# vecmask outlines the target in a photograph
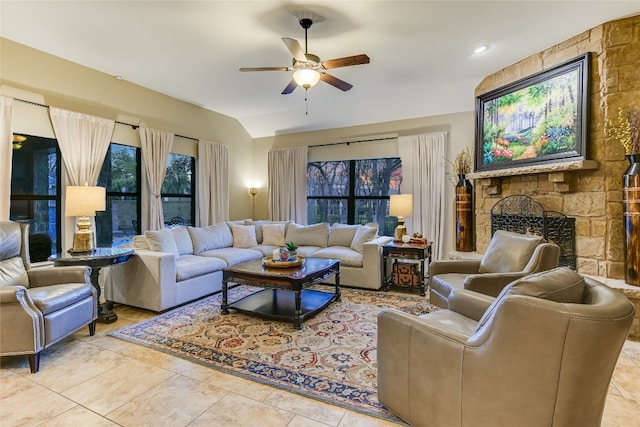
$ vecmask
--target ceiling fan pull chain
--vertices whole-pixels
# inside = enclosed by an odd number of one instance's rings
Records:
[[[307,94],[308,92],[308,88],[305,88],[305,115],[308,115],[308,98]]]

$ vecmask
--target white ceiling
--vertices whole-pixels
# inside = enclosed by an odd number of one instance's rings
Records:
[[[237,118],[253,138],[279,134],[340,127],[474,110],[474,87],[486,76],[533,54],[607,21],[640,13],[640,0],[570,1],[246,1],[16,1],[0,0],[0,32],[1,36],[211,110]],[[291,78],[288,72],[238,72],[239,67],[290,66],[291,55],[280,39],[285,36],[295,38],[304,46],[304,31],[297,22],[303,16],[315,20],[309,32],[309,51],[324,60],[364,53],[372,59],[370,64],[329,70],[331,74],[355,86],[346,93],[322,82],[308,91],[308,116],[305,112],[304,91],[299,88],[289,95],[280,94]],[[491,47],[484,55],[473,54],[472,50],[479,44],[487,44]]]

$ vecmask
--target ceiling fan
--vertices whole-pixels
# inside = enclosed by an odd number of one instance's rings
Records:
[[[306,90],[318,83],[321,80],[343,91],[348,91],[354,86],[330,74],[324,72],[324,70],[355,65],[366,64],[370,63],[370,58],[364,54],[321,61],[319,57],[313,54],[308,53],[308,46],[307,33],[313,22],[311,19],[304,18],[299,21],[301,26],[305,31],[305,47],[304,52],[298,40],[290,38],[282,38],[283,42],[292,54],[293,58],[291,67],[270,67],[240,68],[239,70],[243,72],[252,71],[293,71],[293,78],[281,93],[288,94],[293,92],[297,86],[301,86]]]

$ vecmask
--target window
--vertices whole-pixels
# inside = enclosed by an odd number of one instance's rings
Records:
[[[166,175],[161,189],[162,203],[165,222],[170,225],[175,224],[180,224],[193,225],[195,214],[195,187],[193,184],[193,172],[195,169],[195,158],[188,156],[174,153],[170,153],[168,159],[168,163]]]
[[[312,162],[308,163],[307,170],[307,197],[308,219],[309,224],[321,222],[336,223],[363,224],[374,222],[378,223],[380,235],[392,236],[397,223],[397,219],[388,215],[389,194],[398,194],[402,178],[402,171],[400,158],[382,158],[357,160]]]
[[[140,233],[140,200],[141,164],[140,149],[135,147],[111,143],[107,152],[97,184],[106,188],[106,211],[96,213],[96,237],[98,246],[118,246],[129,243],[133,236]]]
[[[61,229],[59,213],[60,197],[58,190],[58,184],[60,180],[60,162],[61,156],[55,139],[28,136],[14,135],[12,162],[10,220],[30,224],[29,253],[32,262],[46,261],[52,253],[61,251]]]

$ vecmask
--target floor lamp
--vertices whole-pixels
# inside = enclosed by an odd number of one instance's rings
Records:
[[[252,187],[250,188],[249,189],[249,193],[251,194],[252,198],[252,219],[256,219],[255,216],[255,197],[258,193],[258,188]]]

